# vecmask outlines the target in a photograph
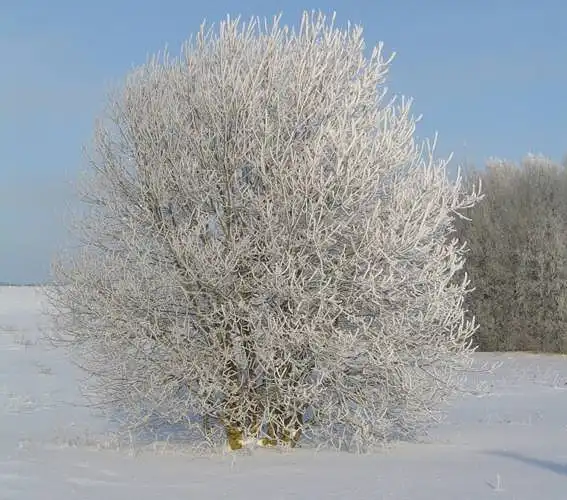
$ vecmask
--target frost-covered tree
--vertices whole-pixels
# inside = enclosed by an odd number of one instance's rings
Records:
[[[428,423],[455,388],[463,369],[469,366],[474,324],[464,318],[463,300],[468,290],[467,280],[454,284],[453,276],[463,265],[465,249],[449,236],[460,210],[473,205],[479,196],[448,180],[445,161],[434,158],[434,147],[414,141],[415,123],[408,100],[388,98],[384,84],[391,58],[384,58],[379,44],[367,58],[360,27],[339,29],[321,13],[305,13],[298,31],[254,19],[247,24],[227,19],[217,32],[203,28],[177,58],[160,55],[132,73],[110,99],[106,114],[96,128],[85,192],[87,213],[80,222],[82,248],[56,265],[56,283],[51,296],[59,339],[68,341],[94,383],[92,394],[102,407],[122,411],[131,426],[156,416],[168,422],[224,430],[232,450],[253,439],[262,444],[296,444],[297,440],[353,449],[367,449],[393,436],[410,436]]]

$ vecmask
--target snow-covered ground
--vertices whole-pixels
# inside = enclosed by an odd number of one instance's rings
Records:
[[[489,394],[464,396],[450,408],[447,421],[433,430],[431,436],[421,443],[395,445],[382,453],[362,456],[343,453],[319,452],[298,449],[290,453],[262,449],[247,455],[224,454],[211,457],[199,456],[170,443],[157,442],[141,451],[126,447],[118,448],[105,435],[105,422],[82,406],[77,387],[77,373],[62,351],[52,349],[41,337],[41,291],[30,287],[0,287],[0,499],[164,499],[322,499],[375,499],[418,500],[515,499],[540,500],[567,499],[567,357],[530,354],[478,355],[479,361],[501,361],[502,365],[491,374],[476,375],[489,384]]]

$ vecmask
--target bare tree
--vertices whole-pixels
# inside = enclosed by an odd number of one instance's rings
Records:
[[[156,414],[167,421],[223,429],[233,450],[254,439],[261,444],[294,446],[300,437],[329,446],[367,449],[395,435],[409,436],[428,423],[455,388],[463,369],[469,366],[474,323],[464,319],[463,299],[469,287],[466,279],[456,285],[450,280],[463,264],[465,248],[447,237],[460,210],[474,205],[479,195],[447,180],[446,161],[434,159],[434,146],[416,144],[409,100],[388,99],[384,85],[391,59],[383,58],[381,44],[365,57],[361,27],[338,29],[320,13],[304,14],[298,31],[254,19],[247,25],[228,18],[216,33],[203,27],[178,58],[156,57],[130,75],[113,97],[96,130],[85,197],[89,210],[82,222],[82,249],[57,265],[52,297],[59,340],[68,340],[92,379],[95,399],[103,407],[123,410],[132,425]]]

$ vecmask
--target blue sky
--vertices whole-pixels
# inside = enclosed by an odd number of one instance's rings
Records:
[[[65,241],[64,211],[73,201],[71,185],[82,165],[81,147],[89,141],[93,122],[101,108],[107,86],[123,77],[129,70],[166,45],[174,52],[199,26],[203,19],[214,23],[228,14],[271,16],[283,10],[285,23],[297,23],[302,9],[336,11],[340,26],[348,20],[363,24],[368,47],[384,41],[386,52],[397,51],[389,83],[391,91],[416,98],[414,111],[424,116],[417,133],[424,137],[439,132],[439,154],[455,153],[456,162],[466,159],[480,165],[487,157],[496,156],[517,160],[528,152],[542,153],[559,161],[567,151],[567,2],[559,0],[484,0],[466,1],[444,0],[363,0],[312,2],[259,0],[200,2],[176,0],[103,0],[79,2],[68,0],[1,0],[0,5],[0,215],[0,282],[41,282],[48,279],[51,259]]]

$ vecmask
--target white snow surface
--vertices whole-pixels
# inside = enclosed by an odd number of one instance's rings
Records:
[[[366,455],[299,449],[289,452],[260,449],[247,454],[225,452],[204,456],[172,441],[156,441],[142,447],[116,446],[108,436],[108,423],[85,407],[78,388],[79,372],[68,360],[64,351],[50,347],[41,334],[45,320],[41,313],[44,300],[40,287],[0,287],[0,499],[137,499],[288,499],[369,499],[424,500],[511,499],[542,500],[567,499],[567,356],[516,354],[476,354],[478,362],[502,363],[493,372],[471,375],[471,388],[479,378],[488,384],[488,392],[462,395],[448,407],[447,419],[422,440],[415,443],[394,443],[382,452]]]

